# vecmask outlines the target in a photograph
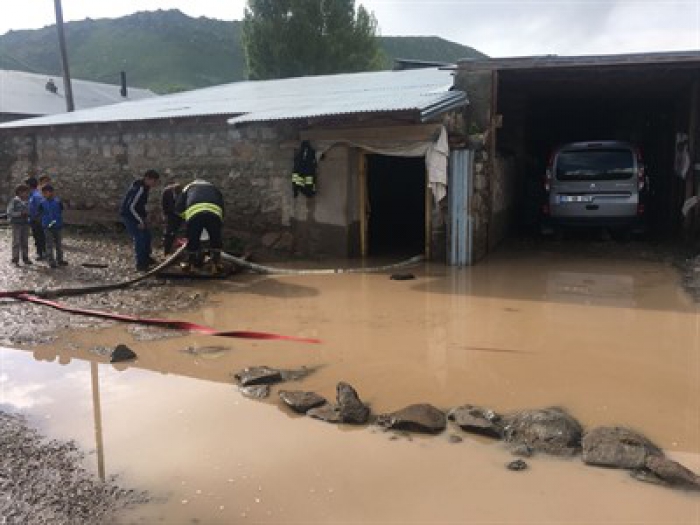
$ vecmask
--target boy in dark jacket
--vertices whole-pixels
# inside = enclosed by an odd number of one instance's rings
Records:
[[[28,206],[29,212],[29,222],[36,250],[36,260],[41,261],[45,259],[46,245],[43,229],[41,225],[41,220],[38,213],[38,206],[43,198],[41,191],[40,182],[34,177],[29,177],[25,183],[30,189]],[[44,182],[43,184],[50,183],[50,179]],[[46,175],[41,178],[43,180]]]
[[[120,214],[128,232],[133,239],[136,257],[136,267],[138,271],[147,271],[150,264],[156,263],[151,256],[151,234],[147,222],[147,214],[146,207],[150,189],[156,185],[160,177],[158,172],[154,170],[148,170],[141,179],[135,181],[125,195],[120,208]]]
[[[25,185],[18,185],[15,190],[15,196],[9,204],[7,210],[8,218],[11,224],[12,232],[12,263],[17,266],[19,265],[19,258],[21,253],[23,261],[26,265],[31,265],[32,261],[29,258],[28,238],[29,236],[29,213],[28,202],[30,190],[29,186]]]
[[[50,267],[55,268],[59,265],[64,266],[68,264],[65,260],[62,246],[63,208],[63,204],[55,195],[53,186],[49,184],[42,186],[42,194],[43,198],[38,207],[40,217],[46,240],[46,256]]]

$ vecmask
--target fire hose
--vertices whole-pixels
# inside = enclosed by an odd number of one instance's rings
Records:
[[[120,322],[139,324],[169,329],[183,330],[212,336],[264,340],[282,340],[309,343],[319,343],[319,339],[251,331],[219,331],[206,326],[184,321],[142,317],[75,307],[50,300],[51,298],[82,295],[125,288],[155,275],[176,261],[185,249],[185,244],[172,255],[168,259],[151,270],[135,278],[126,281],[81,287],[46,290],[23,290],[0,292],[0,299],[10,299],[42,305],[73,314],[81,315],[112,320]]]
[[[73,314],[82,315],[128,323],[132,323],[193,332],[214,336],[266,340],[283,340],[310,343],[320,343],[318,339],[250,331],[218,331],[209,327],[185,321],[151,318],[95,310],[75,307],[51,300],[55,298],[90,294],[126,288],[158,274],[177,260],[186,248],[184,243],[179,249],[163,262],[140,276],[124,281],[80,287],[51,289],[20,290],[0,292],[0,299],[10,299],[42,305]],[[425,258],[421,255],[413,257],[405,261],[388,265],[366,268],[307,269],[302,270],[268,267],[223,252],[222,257],[226,260],[239,266],[261,274],[296,275],[326,275],[348,273],[376,273],[417,264]]]

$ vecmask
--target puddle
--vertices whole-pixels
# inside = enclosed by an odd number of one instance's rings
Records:
[[[678,276],[671,267],[658,262],[612,261],[521,254],[503,255],[467,271],[434,266],[414,269],[416,281],[391,281],[387,275],[353,275],[282,277],[241,276],[222,285],[202,310],[176,316],[222,329],[255,330],[322,338],[323,345],[249,341],[196,336],[136,341],[123,327],[76,332],[47,348],[2,351],[2,406],[27,413],[48,436],[76,440],[93,454],[95,472],[119,475],[126,485],[150,491],[156,501],[122,516],[123,522],[210,523],[387,523],[612,523],[699,523],[700,497],[633,481],[625,472],[587,467],[578,461],[533,457],[528,470],[515,473],[504,468],[514,458],[498,444],[461,433],[463,443],[450,443],[448,435],[393,440],[381,431],[334,426],[292,414],[277,405],[276,392],[265,403],[244,398],[231,383],[231,373],[247,366],[263,364],[279,368],[320,367],[298,385],[332,399],[337,381],[349,381],[375,412],[391,411],[415,402],[429,402],[443,409],[466,403],[486,405],[499,411],[555,405],[564,406],[586,426],[620,424],[639,429],[691,469],[700,472],[700,317],[697,308],[677,285]],[[140,357],[137,363],[113,367],[104,354],[93,349],[126,341]]]

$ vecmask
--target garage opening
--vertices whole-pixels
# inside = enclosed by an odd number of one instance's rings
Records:
[[[401,157],[372,154],[367,156],[367,188],[369,209],[368,232],[369,256],[411,256],[424,251],[425,235],[425,203],[426,181],[425,161],[423,157]]]
[[[640,148],[648,179],[646,204],[639,209],[648,237],[666,238],[679,232],[682,224],[681,207],[686,194],[686,182],[674,172],[677,133],[689,133],[694,125],[691,110],[696,69],[682,64],[637,64],[599,67],[540,68],[504,70],[498,72],[496,112],[501,115],[501,126],[497,134],[497,151],[502,172],[494,174],[497,184],[512,185],[511,192],[501,192],[512,197],[512,202],[508,203],[510,233],[535,232],[539,230],[548,199],[545,182],[545,175],[552,152],[559,146],[570,142],[629,141]]]

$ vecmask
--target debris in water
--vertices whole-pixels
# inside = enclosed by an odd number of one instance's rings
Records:
[[[282,381],[281,371],[277,369],[273,369],[266,366],[256,366],[246,368],[234,374],[235,379],[243,386],[247,386],[263,384],[272,384]]]
[[[263,399],[269,397],[271,389],[270,390],[270,385],[266,384],[259,384],[261,385],[241,386],[239,387],[239,391],[246,397],[253,399]]]
[[[466,432],[470,432],[494,438],[501,438],[503,434],[503,430],[502,417],[490,409],[482,407],[470,405],[464,405],[450,410],[447,417]]]
[[[134,360],[138,357],[128,346],[121,344],[115,348],[110,357],[110,363],[117,363]]]
[[[377,424],[382,427],[389,429],[396,429],[417,432],[435,434],[442,432],[446,427],[446,418],[444,413],[433,406],[428,404],[414,404],[392,413],[387,414],[383,414],[378,417]]]
[[[524,461],[522,459],[518,459],[507,464],[507,468],[512,471],[520,471],[524,470],[528,468],[528,464]]]
[[[284,403],[295,411],[304,414],[306,413],[311,409],[328,403],[326,399],[315,392],[292,391],[283,390],[279,392],[279,397]]]
[[[416,278],[414,274],[410,273],[402,273],[398,274],[392,274],[390,277],[391,280],[403,281],[408,280],[412,280]]]

